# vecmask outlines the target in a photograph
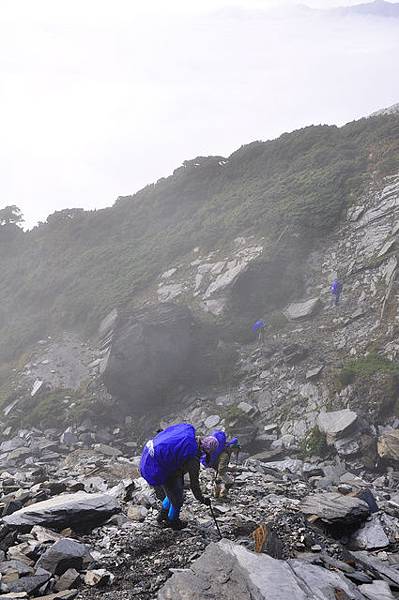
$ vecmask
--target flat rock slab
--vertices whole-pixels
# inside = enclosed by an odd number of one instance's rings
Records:
[[[346,432],[356,423],[358,417],[356,413],[348,409],[338,411],[322,412],[317,416],[317,424],[320,430],[330,437],[335,438],[342,436]]]
[[[345,496],[335,492],[316,494],[309,496],[303,500],[299,507],[304,514],[316,516],[323,520],[333,524],[352,524],[366,519],[370,513],[369,507],[366,502],[357,498],[349,496]]]
[[[293,303],[288,305],[283,312],[288,319],[291,320],[305,319],[311,316],[318,310],[321,305],[320,298],[312,298],[306,301],[298,303]]]
[[[359,589],[364,595],[368,600],[395,600],[390,590],[390,588],[387,582],[377,580],[379,581],[374,581],[370,584],[364,584],[359,586]]]
[[[330,600],[337,597],[340,592],[343,597],[353,600],[361,600],[365,598],[350,581],[342,575],[299,560],[281,561],[264,554],[256,554],[239,545],[227,540],[223,540],[216,544],[210,544],[203,555],[190,566],[192,568],[175,573],[158,593],[157,600],[232,600],[248,600],[252,598],[259,600]]]
[[[36,525],[40,525],[52,527],[67,527],[86,526],[92,523],[97,523],[107,519],[111,515],[120,511],[120,507],[116,499],[109,495],[105,494],[89,494],[85,492],[78,492],[73,494],[59,495],[48,500],[27,506],[7,516],[2,520],[9,525],[19,528],[24,528]]]

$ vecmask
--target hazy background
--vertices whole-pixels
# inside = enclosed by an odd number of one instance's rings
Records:
[[[228,154],[244,143],[257,139],[267,139],[311,123],[343,123],[399,101],[399,79],[396,74],[399,56],[399,19],[377,17],[343,16],[328,12],[320,14],[295,7],[295,2],[275,3],[265,0],[222,0],[138,2],[130,0],[2,0],[0,23],[0,113],[1,149],[0,206],[13,203],[21,207],[30,226],[53,211],[74,206],[93,208],[112,204],[118,195],[128,194],[170,172],[184,160],[199,155]],[[306,2],[308,6],[323,8],[361,3],[324,1]]]

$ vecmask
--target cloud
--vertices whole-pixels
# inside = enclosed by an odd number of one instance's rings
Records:
[[[276,3],[256,0],[185,2],[134,2],[130,0],[70,2],[47,0],[25,1],[3,0],[0,28],[0,124],[3,142],[0,155],[3,173],[0,181],[2,204],[16,204],[22,208],[30,225],[57,209],[75,206],[90,208],[110,205],[118,195],[128,194],[170,172],[184,160],[200,154],[228,154],[241,145],[254,139],[266,139],[313,122],[342,123],[399,100],[399,82],[395,76],[399,50],[396,20],[367,17],[356,19],[311,15],[299,19],[292,14],[272,18],[268,10]],[[307,3],[326,6],[328,1]]]

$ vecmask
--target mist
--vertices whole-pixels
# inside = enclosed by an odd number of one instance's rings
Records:
[[[182,161],[198,155],[228,155],[244,143],[259,139],[268,139],[309,124],[332,123],[339,125],[399,101],[399,83],[396,74],[399,51],[399,19],[370,16],[343,16],[333,12],[304,10],[288,3],[277,11],[272,2],[207,2],[197,6],[174,2],[167,9],[158,2],[145,6],[121,1],[112,4],[86,2],[83,8],[74,3],[35,3],[35,9],[26,3],[5,3],[0,27],[2,84],[1,109],[2,150],[1,205],[16,204],[23,210],[28,227],[65,207],[101,208],[112,204],[117,196],[129,194],[173,171]],[[335,6],[337,2],[309,3],[310,7]]]

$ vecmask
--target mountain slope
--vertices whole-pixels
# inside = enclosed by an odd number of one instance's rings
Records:
[[[371,179],[394,172],[399,164],[399,115],[388,115],[349,124],[342,128],[327,126],[308,127],[268,142],[256,142],[243,147],[226,159],[219,157],[201,157],[185,163],[171,176],[147,187],[133,196],[120,198],[112,208],[97,211],[67,210],[52,215],[45,224],[25,233],[18,230],[0,229],[2,260],[0,266],[0,331],[1,339],[0,360],[11,360],[39,338],[64,330],[93,332],[99,321],[111,308],[138,306],[149,299],[148,292],[162,272],[185,260],[196,246],[208,252],[227,250],[238,236],[254,236],[262,239],[263,249],[262,261],[284,261],[294,273],[300,260],[325,234],[337,225],[342,211]],[[288,239],[276,258],[275,247],[283,230],[288,232]]]

